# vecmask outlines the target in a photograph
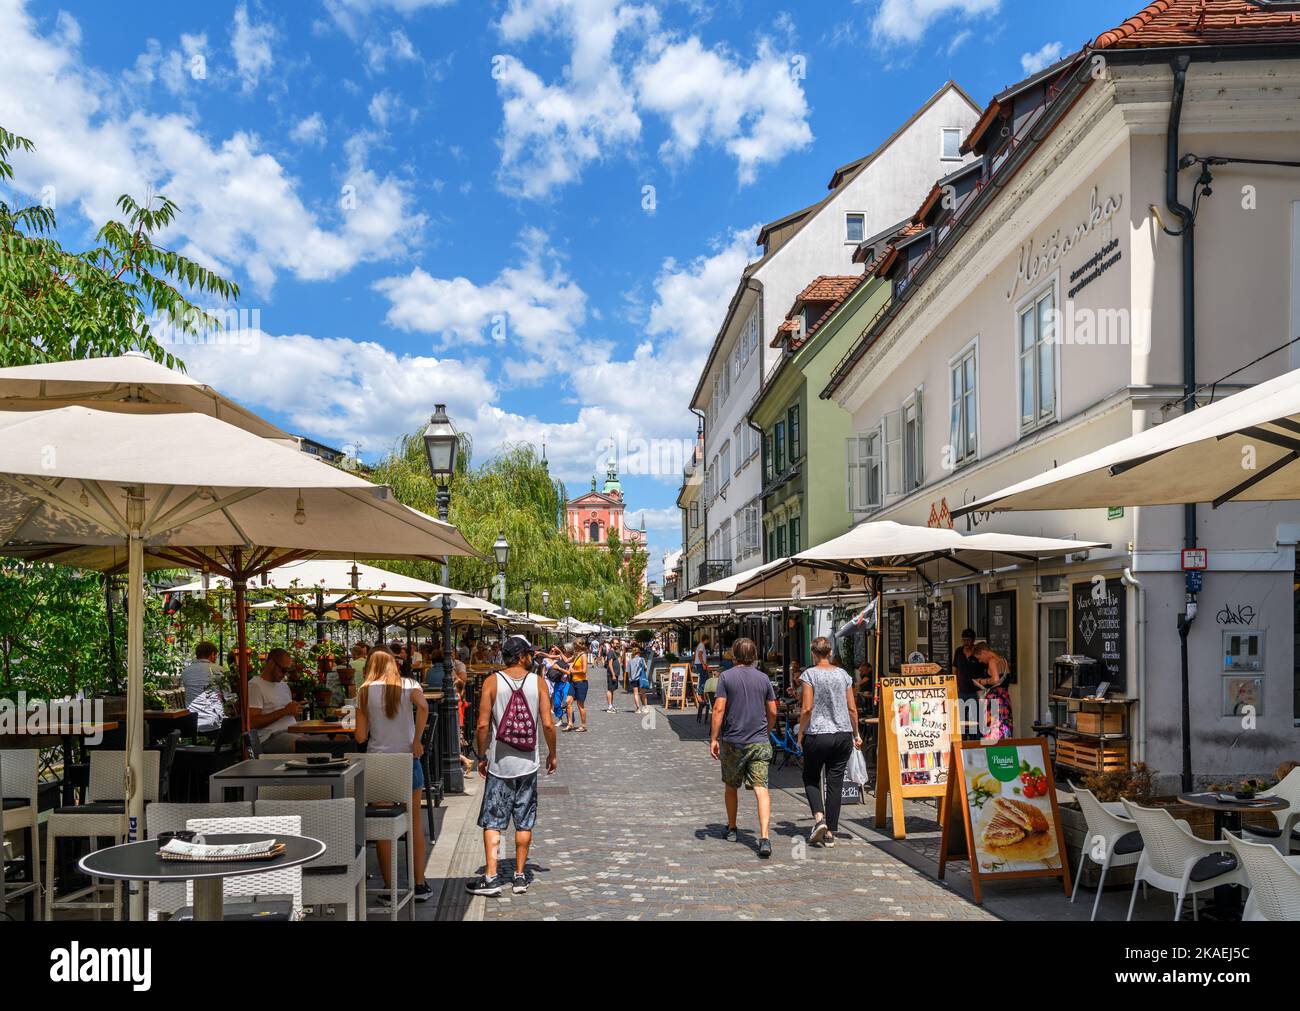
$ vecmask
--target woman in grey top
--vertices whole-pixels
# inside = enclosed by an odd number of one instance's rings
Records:
[[[801,708],[799,742],[804,754],[803,781],[814,822],[808,842],[829,847],[834,845],[834,833],[837,829],[845,771],[853,748],[861,746],[852,676],[831,662],[832,644],[827,637],[819,637],[810,645],[816,664],[804,672],[801,679]],[[826,793],[824,803],[821,785],[823,770],[826,778]]]

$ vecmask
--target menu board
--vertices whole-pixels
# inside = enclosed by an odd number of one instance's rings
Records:
[[[889,803],[892,807],[895,838],[904,838],[902,801],[906,798],[943,796],[946,792],[953,727],[957,718],[957,698],[956,679],[948,673],[927,673],[904,676],[888,676],[880,679],[881,702],[880,711],[881,744],[878,750],[876,828],[883,828]]]
[[[887,609],[887,670],[895,674],[900,671],[904,662],[904,638],[905,620],[903,607]]]
[[[947,844],[959,819],[964,829],[975,902],[982,902],[981,878],[1061,877],[1067,896],[1071,888],[1066,850],[1046,742],[1040,738],[999,741],[995,746],[955,741],[940,850],[939,876],[942,880],[949,856]]]
[[[946,671],[950,669],[953,655],[951,628],[951,603],[947,601],[933,605],[929,610],[930,627],[929,658],[931,662],[938,663]]]
[[[990,649],[1007,660],[1009,671],[1008,684],[1016,680],[1017,655],[1016,628],[1016,595],[1014,591],[1004,591],[987,595],[986,610],[987,623],[986,636]]]
[[[667,691],[665,697],[665,709],[670,709],[675,701],[680,707],[685,708],[685,702],[687,686],[688,668],[687,664],[673,664],[669,666]]]
[[[1071,652],[1076,655],[1086,655],[1098,661],[1096,672],[1097,681],[1109,681],[1113,691],[1123,694],[1126,689],[1127,675],[1126,590],[1120,578],[1106,579],[1104,585],[1090,581],[1071,584]]]

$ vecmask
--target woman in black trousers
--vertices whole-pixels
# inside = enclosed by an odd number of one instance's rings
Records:
[[[816,664],[804,672],[801,681],[801,706],[799,742],[804,754],[803,781],[814,822],[808,842],[829,847],[834,845],[834,834],[837,830],[845,771],[853,749],[861,746],[852,676],[831,662],[832,644],[826,637],[817,637],[811,647]],[[825,772],[826,794],[823,802],[822,785],[823,770]]]

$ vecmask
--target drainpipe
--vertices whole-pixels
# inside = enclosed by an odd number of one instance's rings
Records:
[[[1134,576],[1130,567],[1124,568],[1121,582],[1127,587],[1136,588],[1137,611],[1135,621],[1137,637],[1137,692],[1139,716],[1135,727],[1131,726],[1130,731],[1134,740],[1135,762],[1145,762],[1146,732],[1145,714],[1146,698],[1146,590],[1143,584]]]
[[[1195,410],[1195,219],[1193,210],[1179,201],[1178,188],[1180,128],[1187,73],[1191,60],[1190,53],[1180,53],[1172,59],[1173,87],[1167,137],[1166,206],[1181,222],[1182,254],[1182,338],[1184,414]],[[1184,793],[1193,789],[1191,750],[1191,720],[1188,636],[1197,611],[1196,594],[1186,593],[1184,612],[1178,616],[1181,658],[1180,679],[1181,701],[1181,783]],[[1193,503],[1184,504],[1184,547],[1197,547],[1197,506]]]

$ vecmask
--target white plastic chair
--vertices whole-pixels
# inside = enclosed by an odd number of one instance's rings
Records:
[[[1224,837],[1237,857],[1247,876],[1250,894],[1243,916],[1243,920],[1286,921],[1300,921],[1300,867],[1289,861],[1270,843],[1256,843],[1237,838],[1225,831]]]
[[[368,894],[388,894],[390,918],[396,921],[401,908],[414,900],[414,864],[413,831],[421,831],[419,813],[411,811],[412,789],[412,756],[408,754],[363,754],[355,759],[364,762],[365,820],[366,841],[390,841],[389,889],[367,889]],[[398,843],[404,836],[406,844],[407,888],[400,891],[397,870]]]
[[[1144,846],[1135,872],[1134,885],[1127,918],[1131,921],[1139,883],[1146,882],[1161,890],[1178,895],[1173,920],[1179,921],[1185,896],[1191,895],[1193,900],[1193,918],[1198,918],[1196,894],[1224,885],[1246,884],[1246,876],[1227,842],[1203,840],[1193,834],[1187,822],[1174,819],[1167,810],[1143,808],[1124,799],[1124,807],[1140,831]]]
[[[356,840],[355,798],[317,800],[257,800],[254,813],[259,817],[298,816],[301,821],[303,834],[325,842],[326,850],[320,857],[303,867],[303,899],[306,906],[345,904],[347,920],[364,920],[366,915],[365,896],[365,871],[366,855],[364,840]]]
[[[302,920],[305,914],[302,883],[302,865],[298,865],[254,874],[241,875],[222,879],[224,901],[237,898],[266,901],[276,897],[288,897],[292,907],[291,920]],[[229,818],[192,818],[187,823],[187,829],[198,833],[215,835],[244,833],[263,834],[269,839],[279,835],[302,835],[300,818],[296,816],[254,817]],[[193,908],[193,881],[187,881],[186,888],[188,905]]]
[[[1284,856],[1291,852],[1300,841],[1300,833],[1293,832],[1300,821],[1300,768],[1295,768],[1272,789],[1258,794],[1262,798],[1278,798],[1286,801],[1290,807],[1280,811],[1270,812],[1276,820],[1277,828],[1242,824],[1242,838],[1250,842],[1266,843],[1273,846]]]
[[[0,912],[8,900],[20,897],[31,891],[40,894],[42,878],[38,820],[38,800],[40,755],[37,749],[11,750],[0,750],[0,824],[0,854],[3,850],[5,833],[25,830],[28,834],[26,848],[32,868],[32,883],[9,891],[7,899],[4,882],[0,879]],[[36,915],[40,916],[42,904],[38,901],[36,905]]]
[[[124,842],[125,804],[122,798],[126,753],[122,751],[93,750],[90,755],[86,804],[56,808],[46,822],[46,888],[45,919],[51,920],[55,909],[93,909],[98,919],[100,909],[111,909],[115,919],[119,909],[121,882],[116,880],[112,883],[113,902],[99,901],[97,895],[100,885],[96,882],[72,894],[56,897],[54,872],[58,839],[70,837],[88,838],[109,837],[117,844]],[[146,805],[159,801],[160,752],[146,750],[143,755],[144,767],[142,788]],[[77,901],[88,895],[96,895],[95,901]],[[146,823],[138,826],[142,837],[146,830]]]
[[[1139,862],[1143,846],[1141,835],[1132,819],[1117,816],[1105,808],[1092,792],[1076,786],[1074,794],[1086,822],[1087,828],[1071,897],[1073,904],[1079,889],[1085,861],[1090,859],[1101,867],[1100,874],[1090,920],[1095,920],[1107,872],[1112,867],[1131,866]]]
[[[161,803],[150,805],[147,838],[157,838],[161,833],[186,830],[189,820],[199,818],[232,818],[253,816],[253,805],[251,801],[237,801],[212,804],[190,803],[179,804]],[[148,920],[157,920],[173,915],[187,904],[187,894],[184,881],[152,882],[148,884],[147,914]]]

